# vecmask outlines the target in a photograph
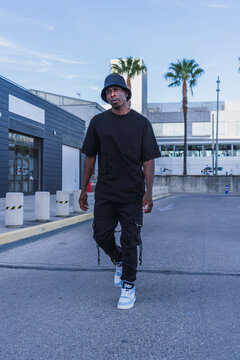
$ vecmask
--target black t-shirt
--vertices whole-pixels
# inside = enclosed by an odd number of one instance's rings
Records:
[[[111,201],[122,202],[140,203],[145,192],[143,167],[143,162],[159,157],[160,153],[152,128],[151,124],[148,119],[133,110],[125,115],[116,115],[109,110],[94,116],[89,125],[82,149],[83,153],[89,156],[93,156],[98,155],[98,179],[95,192],[95,198],[106,199]]]

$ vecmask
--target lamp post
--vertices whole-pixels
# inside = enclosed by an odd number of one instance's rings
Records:
[[[214,114],[212,114],[212,174],[214,177],[214,146],[215,148],[214,143]]]
[[[217,111],[216,128],[216,150],[215,167],[215,175],[219,174],[218,173],[218,121],[219,105],[219,93],[220,91],[219,86],[220,82],[219,77],[218,75],[217,82],[217,90],[216,88],[217,94]]]

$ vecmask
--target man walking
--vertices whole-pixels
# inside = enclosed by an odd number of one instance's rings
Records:
[[[111,259],[116,266],[114,281],[115,286],[121,287],[121,293],[118,303],[118,309],[129,309],[133,307],[136,299],[136,291],[135,284],[137,268],[137,246],[141,244],[140,231],[142,224],[143,213],[150,213],[153,205],[152,198],[152,189],[154,173],[154,158],[159,157],[160,153],[150,122],[136,111],[129,109],[128,102],[131,97],[131,91],[126,85],[124,78],[117,74],[112,74],[106,77],[101,96],[103,100],[111,105],[111,109],[95,116],[91,121],[81,151],[86,155],[84,165],[83,184],[79,201],[82,211],[88,211],[87,192],[87,186],[93,171],[97,154],[98,156],[98,179],[95,192],[94,221],[94,238],[97,243]],[[116,244],[114,234],[119,221],[122,230],[120,239],[121,247]]]

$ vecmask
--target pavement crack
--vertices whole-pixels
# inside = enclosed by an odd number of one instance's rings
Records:
[[[4,269],[27,270],[50,271],[76,272],[113,272],[114,270],[113,268],[105,267],[83,267],[77,266],[43,265],[39,265],[33,264],[35,265],[17,264],[0,264],[0,268]],[[240,272],[235,272],[213,271],[189,271],[181,270],[159,269],[153,269],[141,268],[137,270],[140,273],[161,274],[164,275],[177,275],[200,276],[221,276],[240,277]]]

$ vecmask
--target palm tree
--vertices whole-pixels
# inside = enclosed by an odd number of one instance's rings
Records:
[[[118,59],[119,64],[113,64],[111,65],[111,69],[112,73],[116,73],[121,75],[125,75],[127,79],[126,84],[127,82],[127,86],[131,91],[131,79],[138,75],[143,71],[146,71],[146,67],[145,65],[141,65],[140,62],[141,59],[137,58],[134,59],[130,56],[125,59],[119,58]],[[129,100],[129,104],[130,106],[130,102]]]
[[[197,84],[197,78],[204,74],[204,70],[201,68],[199,66],[194,59],[189,60],[183,59],[182,61],[178,60],[177,63],[171,63],[168,69],[169,71],[164,74],[164,78],[172,82],[167,86],[171,87],[180,86],[182,85],[182,94],[183,98],[182,102],[183,104],[184,126],[184,156],[183,171],[183,175],[187,175],[187,168],[186,164],[187,154],[187,99],[187,85],[190,89],[193,96],[193,92],[192,88]]]
[[[239,73],[240,71],[240,66],[238,69]],[[240,62],[240,57],[238,59]]]

